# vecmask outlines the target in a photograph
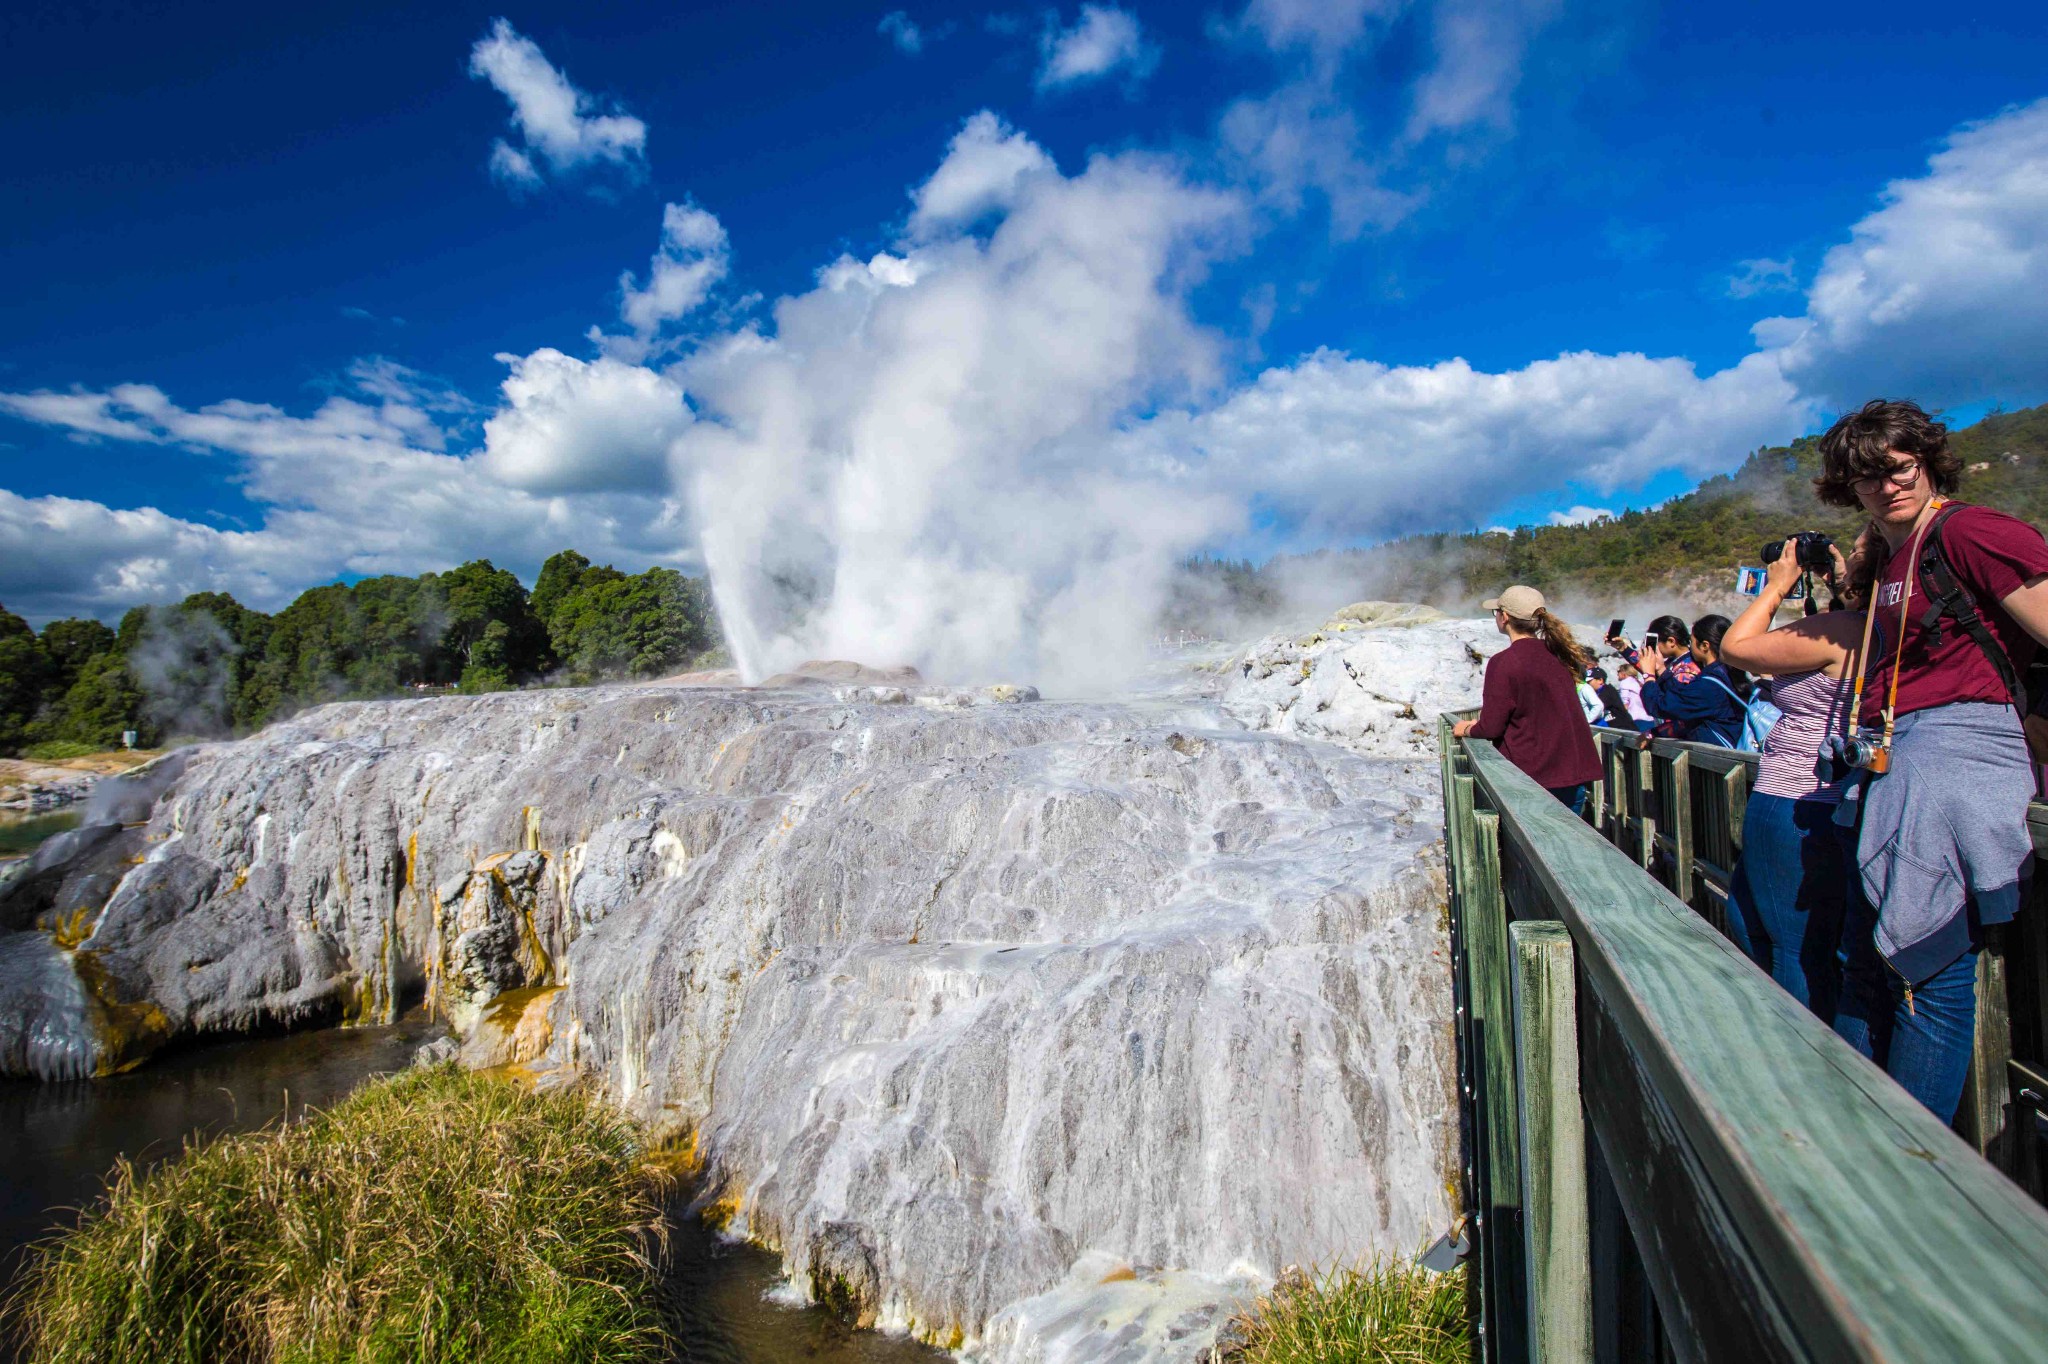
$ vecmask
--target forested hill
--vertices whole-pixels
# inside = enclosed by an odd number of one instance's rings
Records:
[[[1756,451],[1734,474],[1708,480],[1695,491],[1651,511],[1632,511],[1590,524],[1485,533],[1415,535],[1368,548],[1278,558],[1258,568],[1212,561],[1189,566],[1242,606],[1282,607],[1308,591],[1348,601],[1369,598],[1424,602],[1462,613],[1511,582],[1533,585],[1591,620],[1649,600],[1668,599],[1670,609],[1725,609],[1736,601],[1731,588],[1736,565],[1756,563],[1760,545],[1801,529],[1826,531],[1847,545],[1864,523],[1860,514],[1822,506],[1812,494],[1812,480],[1818,469],[1817,439],[1808,437],[1789,446]],[[1965,462],[1960,499],[1991,505],[2048,528],[2048,405],[1992,415],[1951,435],[1953,446]]]

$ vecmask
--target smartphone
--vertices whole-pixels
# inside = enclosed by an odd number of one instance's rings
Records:
[[[1737,571],[1736,592],[1741,596],[1756,597],[1760,595],[1765,584],[1767,569],[1759,567],[1739,567]],[[1802,574],[1787,595],[1786,600],[1803,600],[1807,595],[1806,576]]]
[[[1625,618],[1616,618],[1611,620],[1604,638],[1611,640],[1621,637],[1625,626]]]

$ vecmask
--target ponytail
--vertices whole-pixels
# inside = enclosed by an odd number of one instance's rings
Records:
[[[1571,674],[1575,682],[1582,680],[1592,661],[1591,656],[1575,639],[1568,625],[1561,618],[1539,606],[1534,617],[1536,633],[1546,648]]]

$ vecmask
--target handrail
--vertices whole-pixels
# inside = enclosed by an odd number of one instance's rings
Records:
[[[1693,910],[1481,740],[1452,740],[1444,724],[1444,774],[1461,1025],[1460,1061],[1472,1130],[1474,1201],[1480,1212],[1481,1309],[1489,1360],[1532,1358],[1531,1341],[1578,1353],[1544,1334],[1545,1313],[1559,1247],[1520,1244],[1523,1225],[1575,1226],[1553,1207],[1522,1151],[1532,1119],[1532,1075],[1512,1073],[1521,1038],[1499,982],[1504,939],[1526,950],[1525,921],[1560,920],[1577,960],[1577,1084],[1586,1116],[1594,1184],[1578,1250],[1592,1269],[1594,1308],[1624,1312],[1630,1255],[1652,1291],[1668,1349],[1682,1359],[2009,1359],[2039,1352],[2048,1273],[2048,1214],[1783,991]],[[1592,1328],[1619,1340],[1612,1320]]]

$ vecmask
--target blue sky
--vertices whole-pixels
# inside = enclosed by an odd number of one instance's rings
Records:
[[[998,238],[1050,213],[1023,186],[1085,185],[1091,163],[1149,168],[1202,206],[1126,193],[1100,225],[1159,248],[1086,264],[1116,275],[1098,317],[1105,346],[1145,357],[1045,429],[869,472],[943,489],[923,522],[892,534],[1009,543],[959,508],[1056,492],[1045,470],[1113,471],[1134,506],[1165,496],[1206,510],[1138,537],[1159,554],[1199,547],[1254,553],[1656,501],[1871,392],[1907,392],[1960,413],[2048,399],[2048,327],[2014,290],[2048,268],[2036,102],[2048,94],[2048,31],[2035,4],[1579,4],[1564,0],[1255,0],[1248,5],[890,10],[883,6],[752,5],[13,7],[0,23],[0,118],[12,156],[0,328],[0,601],[37,617],[222,586],[272,607],[312,582],[488,554],[528,574],[558,541],[629,561],[719,566],[705,526],[756,522],[733,562],[734,583],[809,534],[846,582],[855,530],[797,513],[735,470],[837,496],[875,431],[888,365],[804,373],[805,393],[860,389],[781,447],[762,435],[764,401],[720,359],[744,336],[808,357],[776,301],[818,296],[833,261],[910,260],[907,297],[994,267]],[[583,102],[556,164],[476,57],[498,21]],[[912,194],[985,155],[1026,167],[974,215],[916,229]],[[706,215],[666,256],[705,284],[627,324],[621,304],[655,272],[667,205]],[[1015,346],[1021,374],[1064,338],[1018,339],[1033,299],[982,293],[970,337]],[[1948,312],[1891,332],[1897,298],[1997,299],[2005,320],[1960,340]],[[1968,251],[1916,278],[1898,259],[1928,260],[1993,224],[2006,273],[1974,277]],[[941,424],[965,421],[1000,368],[947,389]],[[1769,317],[1806,318],[1808,341],[1767,346],[1751,327]],[[1860,240],[1894,273],[1845,303],[1862,268]],[[526,180],[490,165],[498,141],[536,169]],[[1060,253],[1079,252],[1080,220],[1047,230]],[[534,356],[529,376],[545,402],[500,387]],[[1028,570],[1034,601],[1061,590]],[[1947,369],[1912,355],[1951,346]]]

